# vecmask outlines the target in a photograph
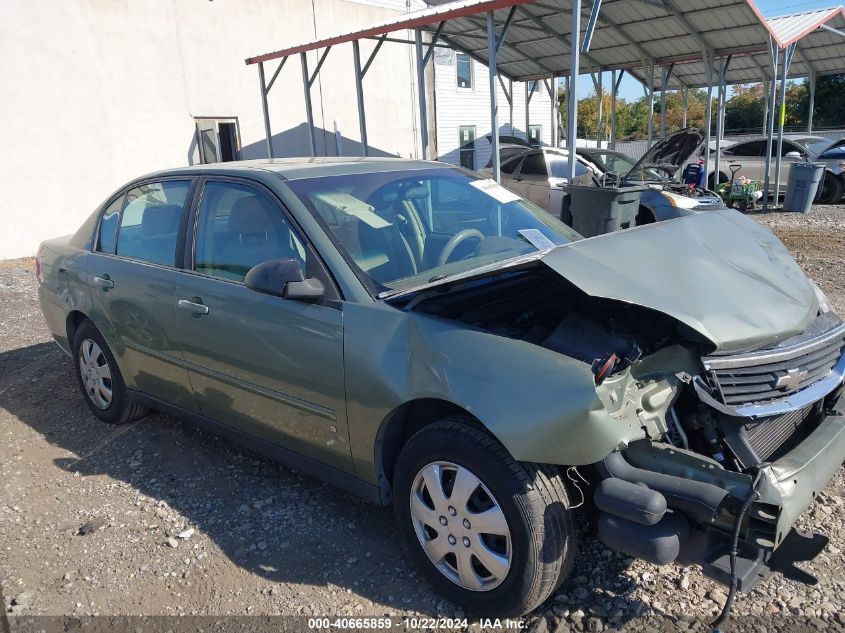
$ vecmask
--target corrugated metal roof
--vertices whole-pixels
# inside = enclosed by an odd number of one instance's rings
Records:
[[[835,18],[837,13],[842,13],[842,7],[832,7],[834,8],[823,9],[775,17],[767,19],[769,28],[781,47],[785,47],[807,35],[829,21]]]
[[[581,72],[624,69],[644,81],[647,67],[654,62],[656,89],[661,87],[661,66],[675,65],[668,87],[696,87],[708,85],[702,51],[712,50],[716,59],[732,56],[728,74],[728,83],[747,83],[770,79],[768,51],[770,34],[781,47],[801,39],[789,76],[805,76],[811,67],[819,74],[845,72],[845,37],[819,28],[823,23],[845,30],[845,14],[841,7],[808,12],[765,20],[751,0],[603,0],[589,53],[581,55]],[[281,58],[301,52],[418,27],[432,34],[445,19],[439,42],[468,53],[485,65],[487,60],[487,35],[486,12],[493,11],[499,32],[512,8],[515,12],[506,40],[497,57],[499,73],[517,81],[569,75],[572,0],[457,0],[399,16],[364,28],[321,39],[290,45],[278,51],[249,58],[247,64]],[[582,1],[582,37],[592,2]]]

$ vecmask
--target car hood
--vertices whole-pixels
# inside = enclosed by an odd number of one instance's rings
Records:
[[[791,255],[774,234],[754,220],[732,210],[722,210],[673,220],[574,242],[549,252],[541,260],[587,294],[639,305],[667,314],[710,340],[718,352],[735,352],[774,343],[804,331],[818,312],[818,302],[813,288]]]
[[[691,127],[682,129],[655,143],[625,176],[625,178],[632,178],[643,169],[652,166],[657,166],[672,175],[684,166],[687,161],[693,156],[704,140],[704,134],[700,129]]]
[[[634,304],[664,313],[690,328],[711,342],[716,353],[734,353],[776,343],[804,331],[818,313],[818,302],[812,286],[782,243],[765,227],[735,211],[726,209],[695,215],[577,241],[545,251],[530,254],[413,289],[389,294],[396,297],[463,280],[500,274],[503,270],[545,264],[588,295]]]

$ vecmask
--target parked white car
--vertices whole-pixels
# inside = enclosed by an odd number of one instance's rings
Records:
[[[765,178],[766,150],[766,137],[761,136],[737,142],[722,148],[719,172],[719,182],[727,182],[730,178],[730,164],[741,164],[738,174],[754,180],[763,182]],[[785,195],[792,165],[799,162],[816,161],[834,142],[830,139],[817,136],[794,134],[784,135],[782,146],[782,162],[779,195]],[[816,199],[820,203],[838,202],[843,196],[843,181],[840,175],[827,169]],[[770,190],[774,192],[775,182],[775,166],[777,158],[777,138],[772,143],[772,169],[770,173]],[[711,170],[708,176],[709,188],[713,189],[715,180],[715,164],[710,162]]]

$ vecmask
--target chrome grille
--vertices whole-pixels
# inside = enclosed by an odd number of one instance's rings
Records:
[[[802,337],[794,344],[784,344],[774,349],[731,356],[714,356],[702,358],[714,396],[727,405],[751,404],[782,399],[802,390],[827,376],[845,352],[845,325],[841,324],[821,335],[808,339]]]

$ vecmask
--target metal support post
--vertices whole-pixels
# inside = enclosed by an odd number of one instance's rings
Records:
[[[558,89],[556,77],[553,75],[551,78],[551,83],[552,85],[550,97],[551,101],[551,110],[550,114],[551,120],[551,131],[550,139],[552,147],[557,147],[559,135],[558,129],[559,125],[559,120],[557,104],[558,98]]]
[[[268,158],[273,158],[272,139],[270,121],[268,107],[267,91],[265,79],[264,66],[263,62],[259,62],[258,67],[261,91],[263,117],[265,130],[265,135],[267,155]]]
[[[761,83],[764,94],[764,111],[763,122],[762,135],[766,135],[768,128],[768,120],[770,113],[770,82],[764,79]]]
[[[604,128],[603,123],[603,70],[600,68],[596,78],[594,79],[597,97],[597,136],[596,140],[597,144],[597,148],[601,148],[602,144]]]
[[[647,126],[648,131],[647,136],[647,143],[649,149],[652,146],[654,133],[653,114],[654,115],[654,60],[649,60],[649,64],[647,72],[648,88],[648,102],[649,110]]]
[[[707,179],[705,182],[709,183],[710,138],[711,134],[712,118],[712,81],[713,69],[712,62],[713,60],[711,51],[704,51],[704,60],[706,69],[707,81],[707,95],[705,121],[704,148],[703,157],[704,155],[704,171]],[[714,184],[718,184],[718,175],[714,175]]]
[[[581,0],[572,0],[572,37],[570,41],[570,63],[569,84],[567,94],[568,103],[567,126],[567,149],[574,158],[577,144],[577,82],[580,66],[578,41],[580,37],[581,5]],[[568,181],[573,182],[575,178],[576,160],[568,160]]]
[[[352,41],[353,47],[354,66],[357,103],[361,144],[361,155],[365,157],[368,156],[368,144],[363,89],[362,82],[363,78],[360,55],[359,40]]]
[[[810,70],[808,77],[809,89],[809,97],[807,127],[807,132],[812,134],[813,128],[814,104],[815,102],[816,78],[816,74],[814,70]]]
[[[770,37],[769,40],[769,48],[771,72],[772,79],[770,87],[769,101],[770,105],[770,111],[768,119],[768,125],[766,147],[766,161],[765,166],[763,208],[764,212],[768,210],[770,196],[769,192],[772,152],[774,130],[775,108],[777,85],[777,71],[779,50],[774,40]],[[774,204],[777,205],[777,195],[774,196]]]
[[[775,190],[774,195],[777,202],[780,193],[782,155],[784,127],[785,121],[786,95],[786,84],[790,65],[797,44],[791,44],[783,51],[782,65],[779,116],[778,141],[777,146],[776,169]]]
[[[666,136],[666,89],[671,77],[674,66],[674,62],[667,67],[661,65],[661,81],[660,104],[661,111],[660,126],[661,139]]]
[[[624,70],[620,70],[617,78],[617,72],[615,69],[612,73],[611,104],[610,121],[610,140],[609,145],[610,149],[616,149],[617,108],[617,98],[618,90],[625,72]]]
[[[312,107],[309,74],[307,62],[306,52],[300,52],[302,76],[304,91],[306,111],[306,116],[308,129],[310,156],[316,156],[316,147]]]
[[[493,11],[487,11],[487,20],[488,58],[489,80],[490,105],[492,166],[493,170],[493,178],[498,183],[501,179],[501,171],[499,145],[498,110],[497,89],[497,65],[496,61],[497,43]]]
[[[514,137],[514,119],[513,112],[514,114],[513,93],[513,80],[509,79],[508,101],[509,107],[509,119],[510,135]]]
[[[724,113],[726,98],[726,76],[731,57],[720,59],[718,95],[717,127],[714,166],[714,172],[717,184],[720,172],[721,154],[721,142],[724,131]]]
[[[689,88],[685,86],[683,90],[682,105],[682,128],[686,128],[688,123],[688,106]]]
[[[427,113],[426,94],[425,67],[425,57],[423,52],[422,29],[418,27],[415,30],[415,43],[417,67],[417,82],[419,97],[419,107],[421,150],[423,160],[430,160]]]

